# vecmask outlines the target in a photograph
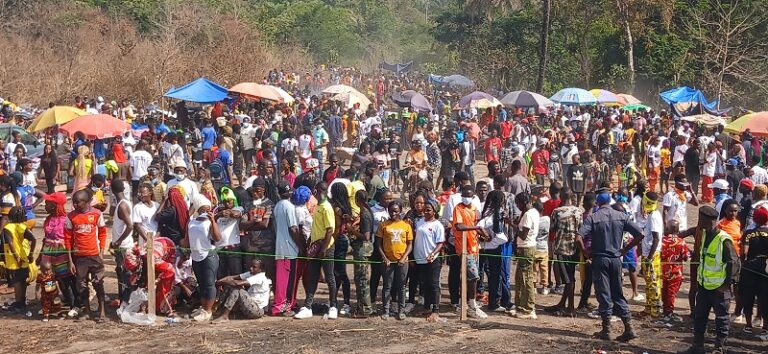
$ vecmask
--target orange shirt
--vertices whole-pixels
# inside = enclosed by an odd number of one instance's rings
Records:
[[[100,251],[107,248],[107,233],[105,221],[102,212],[92,207],[91,209],[84,213],[74,210],[67,215],[64,232],[64,243],[67,250],[74,250],[74,256],[95,256],[99,255]]]
[[[478,210],[471,205],[467,206],[462,203],[456,206],[453,211],[453,225],[462,224],[470,226],[476,226],[477,220]],[[467,239],[467,250],[468,254],[479,254],[479,245],[477,240],[476,231],[464,231]],[[455,231],[455,244],[457,253],[460,254],[462,249],[462,232]]]
[[[718,225],[718,227],[732,237],[735,250],[740,256],[741,223],[737,218],[732,221],[727,219],[722,219]]]

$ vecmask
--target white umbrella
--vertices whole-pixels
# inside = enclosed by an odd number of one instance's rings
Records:
[[[358,91],[352,87],[345,85],[340,84],[338,85],[333,85],[326,88],[322,91],[323,93],[336,94],[346,93],[355,91],[356,92]]]
[[[355,90],[356,91],[344,93],[339,93],[332,97],[332,100],[340,101],[346,104],[347,108],[351,108],[357,103],[359,103],[362,110],[367,109],[371,102],[365,95]]]
[[[281,97],[282,98],[282,102],[289,105],[293,103],[295,100],[290,94],[281,88],[276,86],[272,86],[270,85]]]
[[[504,106],[509,107],[551,107],[555,104],[549,99],[544,96],[537,93],[523,90],[511,92],[504,96],[500,101]]]

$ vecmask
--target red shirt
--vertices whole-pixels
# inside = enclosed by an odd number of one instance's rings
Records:
[[[550,156],[549,150],[537,149],[531,156],[532,169],[535,174],[544,175],[548,174],[548,163]]]
[[[76,210],[68,213],[64,229],[64,243],[67,250],[74,250],[74,256],[96,256],[100,254],[100,251],[107,248],[107,231],[105,221],[102,212],[94,208],[90,208],[87,212],[83,213]]]
[[[503,146],[500,138],[497,137],[487,139],[484,145],[484,149],[486,154],[486,162],[495,161],[499,160],[499,154]]]
[[[689,258],[690,251],[684,240],[673,234],[671,235],[665,235],[662,240],[661,260],[662,264],[662,278],[668,280],[682,279],[683,275],[683,262],[687,261]]]
[[[543,216],[551,216],[554,209],[558,208],[561,204],[561,200],[559,199],[550,199],[543,203]]]
[[[511,131],[513,127],[513,125],[510,121],[500,122],[501,133],[501,137],[505,140],[509,139],[511,135]]]

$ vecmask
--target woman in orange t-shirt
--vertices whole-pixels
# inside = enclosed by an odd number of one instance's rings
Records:
[[[720,213],[722,218],[718,225],[720,229],[728,234],[733,240],[734,248],[739,256],[741,253],[740,247],[741,231],[741,226],[740,222],[737,218],[739,207],[738,203],[734,199],[730,199],[723,202]]]

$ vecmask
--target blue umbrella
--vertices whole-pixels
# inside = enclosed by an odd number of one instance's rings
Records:
[[[559,91],[550,98],[553,102],[559,103],[565,105],[593,105],[597,103],[597,99],[588,91],[580,88],[566,88]]]

